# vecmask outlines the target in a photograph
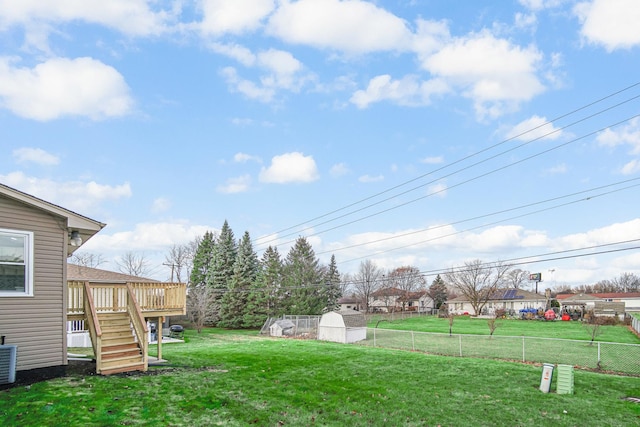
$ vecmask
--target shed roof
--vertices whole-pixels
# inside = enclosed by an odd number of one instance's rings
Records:
[[[347,309],[336,311],[336,313],[342,316],[344,323],[346,327],[366,327],[366,319],[363,313],[355,310]]]

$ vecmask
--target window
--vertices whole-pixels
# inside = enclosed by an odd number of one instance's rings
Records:
[[[33,296],[33,232],[0,229],[0,297],[15,296]]]

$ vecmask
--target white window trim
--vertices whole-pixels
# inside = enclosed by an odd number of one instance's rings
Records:
[[[33,297],[34,295],[33,277],[34,243],[34,233],[29,231],[6,229],[0,228],[0,233],[3,233],[15,235],[21,235],[26,237],[25,242],[26,245],[25,250],[25,292],[11,291],[4,291],[0,290],[0,297]]]

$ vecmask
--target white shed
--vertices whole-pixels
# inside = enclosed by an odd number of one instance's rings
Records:
[[[366,339],[367,330],[366,329],[366,320],[364,314],[358,311],[347,309],[346,310],[334,311],[326,313],[321,317],[318,329],[318,339],[320,340],[344,343],[352,343]]]
[[[291,321],[287,319],[281,319],[273,323],[270,327],[270,336],[289,336],[293,335],[295,324]]]

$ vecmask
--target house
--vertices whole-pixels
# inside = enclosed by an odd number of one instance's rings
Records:
[[[369,302],[369,307],[371,312],[392,312],[400,309],[402,305],[398,304],[398,298],[404,295],[404,291],[400,289],[392,287],[388,287],[377,290],[370,295]]]
[[[0,184],[0,334],[6,344],[17,346],[17,378],[52,376],[63,375],[68,362],[67,353],[67,321],[84,321],[90,334],[96,360],[97,373],[106,374],[136,370],[146,370],[148,365],[147,340],[146,318],[184,314],[186,305],[186,284],[126,282],[115,283],[87,280],[68,280],[67,258],[85,242],[102,229],[105,224],[7,186]]]
[[[66,271],[67,257],[103,228],[104,224],[4,185],[0,183],[0,333],[4,338],[5,344],[17,345],[17,378],[33,376],[55,376],[63,374],[67,365],[66,322],[68,295]]]
[[[386,287],[373,292],[369,300],[369,306],[371,311],[378,312],[411,311],[430,311],[433,305],[433,303],[425,290],[412,292],[393,287]]]
[[[640,292],[618,292],[616,293],[607,293],[575,294],[571,293],[559,294],[555,298],[562,304],[562,302],[567,300],[567,298],[570,302],[572,297],[574,301],[576,295],[582,295],[582,297],[578,297],[585,302],[585,307],[589,306],[592,310],[595,306],[595,302],[624,303],[626,313],[627,312],[640,312]]]
[[[544,309],[548,299],[543,295],[519,289],[503,289],[495,292],[489,297],[483,309],[482,313],[475,313],[472,305],[468,298],[464,296],[460,296],[446,301],[447,306],[450,313],[459,314],[467,313],[473,315],[494,315],[496,309],[503,309],[513,313],[517,313],[521,310],[531,308]]]
[[[364,305],[355,295],[350,297],[345,297],[338,299],[337,303],[340,307],[340,310],[355,310],[357,311],[364,310]]]
[[[323,314],[318,325],[318,340],[337,342],[340,343],[350,343],[365,340],[367,335],[366,322],[364,314],[358,311],[352,310],[342,310],[338,311],[334,311]]]

